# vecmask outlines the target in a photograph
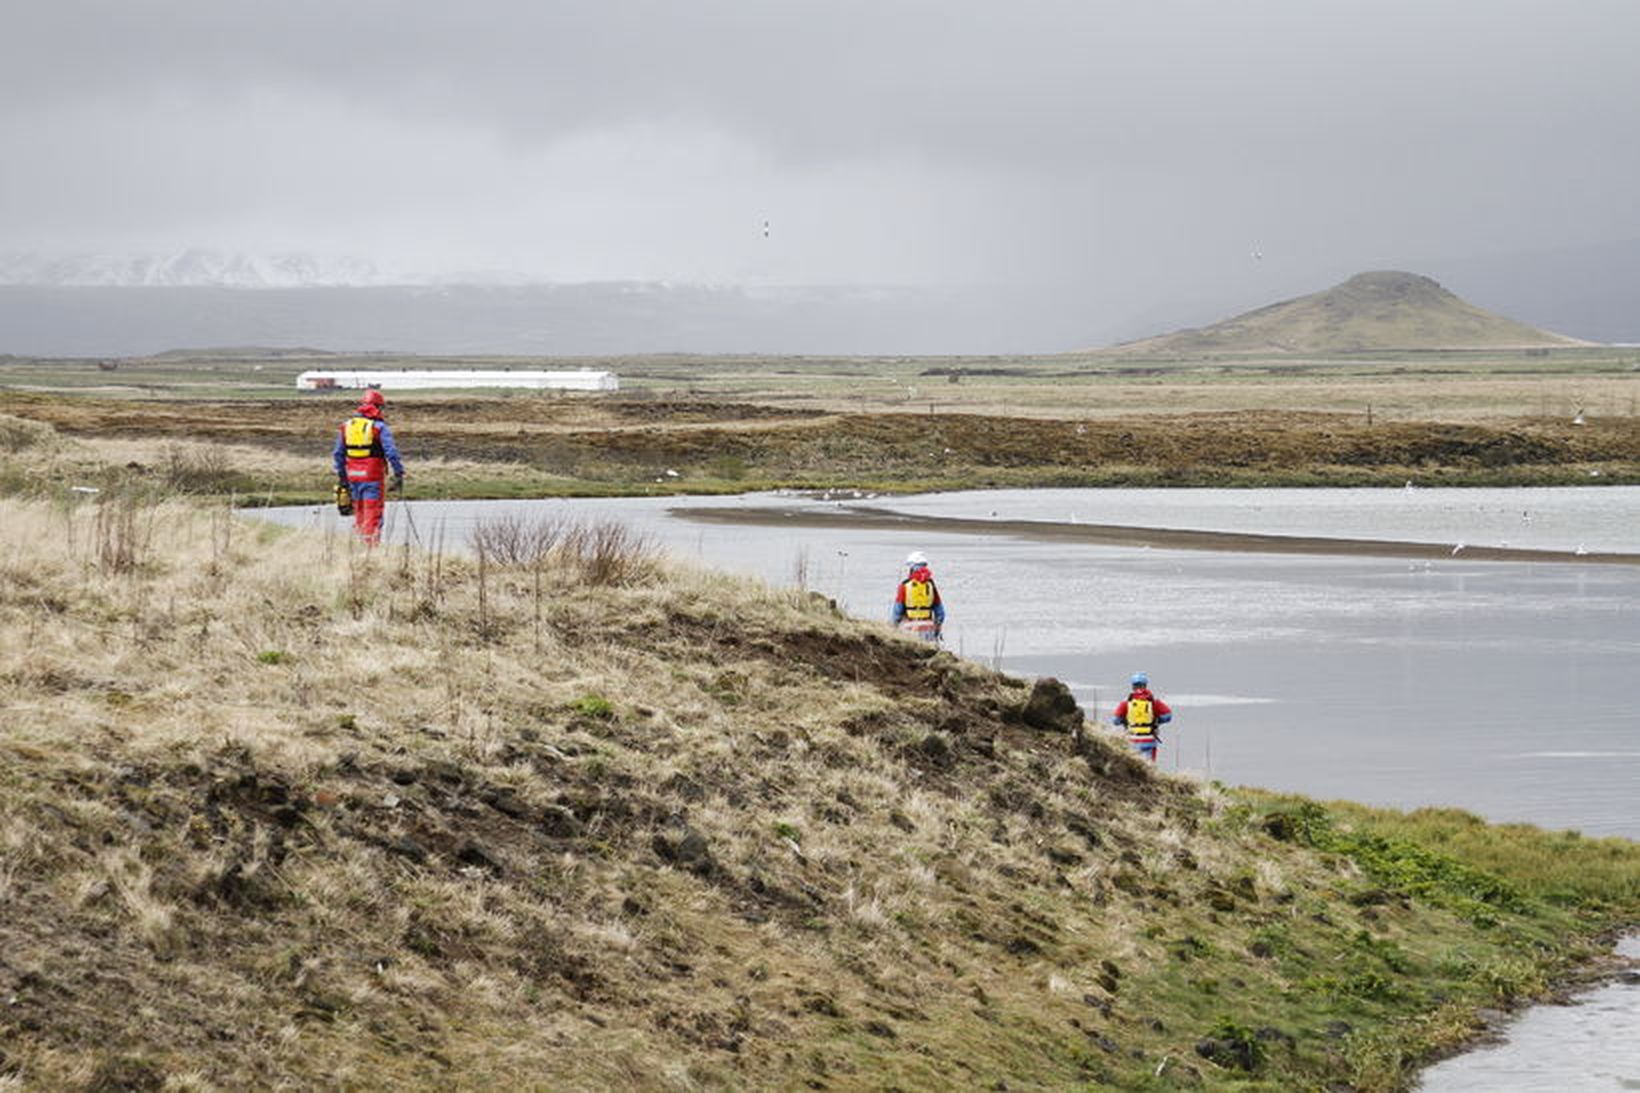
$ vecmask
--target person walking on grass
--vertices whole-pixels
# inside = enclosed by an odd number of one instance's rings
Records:
[[[925,555],[920,552],[914,552],[906,558],[907,574],[898,587],[891,613],[891,621],[897,628],[916,635],[927,641],[936,642],[940,640],[946,612]]]
[[[1113,724],[1126,728],[1129,740],[1141,756],[1154,764],[1157,760],[1159,741],[1158,728],[1172,719],[1172,711],[1167,704],[1151,692],[1146,672],[1134,673],[1130,680],[1130,693],[1114,710]]]
[[[405,471],[389,425],[382,415],[386,400],[378,389],[366,389],[354,416],[341,425],[333,450],[333,466],[339,482],[350,494],[356,531],[367,545],[376,546],[380,541],[387,482],[387,469],[392,468],[392,490],[402,491]]]

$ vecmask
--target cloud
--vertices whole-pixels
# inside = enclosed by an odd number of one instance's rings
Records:
[[[1528,0],[1244,0],[942,2],[838,0],[404,3],[381,0],[169,0],[140,4],[62,0],[37,7],[0,42],[0,230],[11,245],[42,249],[191,246],[344,248],[397,266],[510,267],[555,277],[877,281],[1075,280],[1095,295],[1201,290],[1246,274],[1249,248],[1263,248],[1263,276],[1301,279],[1413,258],[1640,236],[1640,210],[1627,181],[1640,174],[1640,78],[1627,50],[1640,26],[1640,7],[1617,0],[1578,0],[1553,7]]]

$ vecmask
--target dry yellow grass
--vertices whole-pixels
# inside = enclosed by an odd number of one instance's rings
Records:
[[[456,1087],[607,1088],[1061,1086],[1085,1080],[1137,1084],[1165,1058],[1180,1077],[1230,1074],[1192,1051],[1218,1014],[1245,1010],[1288,1029],[1300,1046],[1265,1072],[1304,1083],[1348,1069],[1322,1026],[1341,1012],[1363,1028],[1388,1028],[1395,1011],[1305,993],[1306,971],[1246,955],[1258,932],[1280,925],[1327,967],[1349,955],[1357,932],[1411,947],[1461,943],[1481,955],[1506,945],[1438,906],[1351,901],[1367,885],[1336,858],[1273,839],[1225,792],[1152,774],[1104,739],[1033,728],[1019,720],[1026,691],[1000,676],[838,615],[825,601],[627,553],[615,570],[574,545],[511,565],[388,548],[368,553],[346,536],[302,535],[184,504],[109,495],[79,503],[0,501],[0,1000],[0,1081],[40,1088]],[[1573,944],[1539,955],[1547,966],[1581,951]],[[1522,917],[1521,936],[1552,936]]]

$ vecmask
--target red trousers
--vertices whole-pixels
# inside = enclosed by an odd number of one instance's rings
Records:
[[[385,484],[380,480],[350,481],[349,488],[352,498],[355,531],[366,544],[373,546],[380,544],[384,507]]]

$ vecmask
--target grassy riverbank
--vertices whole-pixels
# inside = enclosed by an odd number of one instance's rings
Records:
[[[1427,811],[1409,815],[1221,788],[1151,772],[1111,740],[1017,682],[838,615],[824,600],[672,565],[617,530],[490,526],[480,559],[383,549],[241,521],[224,508],[111,490],[86,502],[0,501],[0,1087],[175,1088],[353,1085],[698,1088],[1059,1087],[1085,1081],[1135,1088],[1401,1088],[1417,1062],[1476,1032],[1478,1010],[1529,1000],[1594,956],[1605,931],[1640,920],[1640,847]]]

